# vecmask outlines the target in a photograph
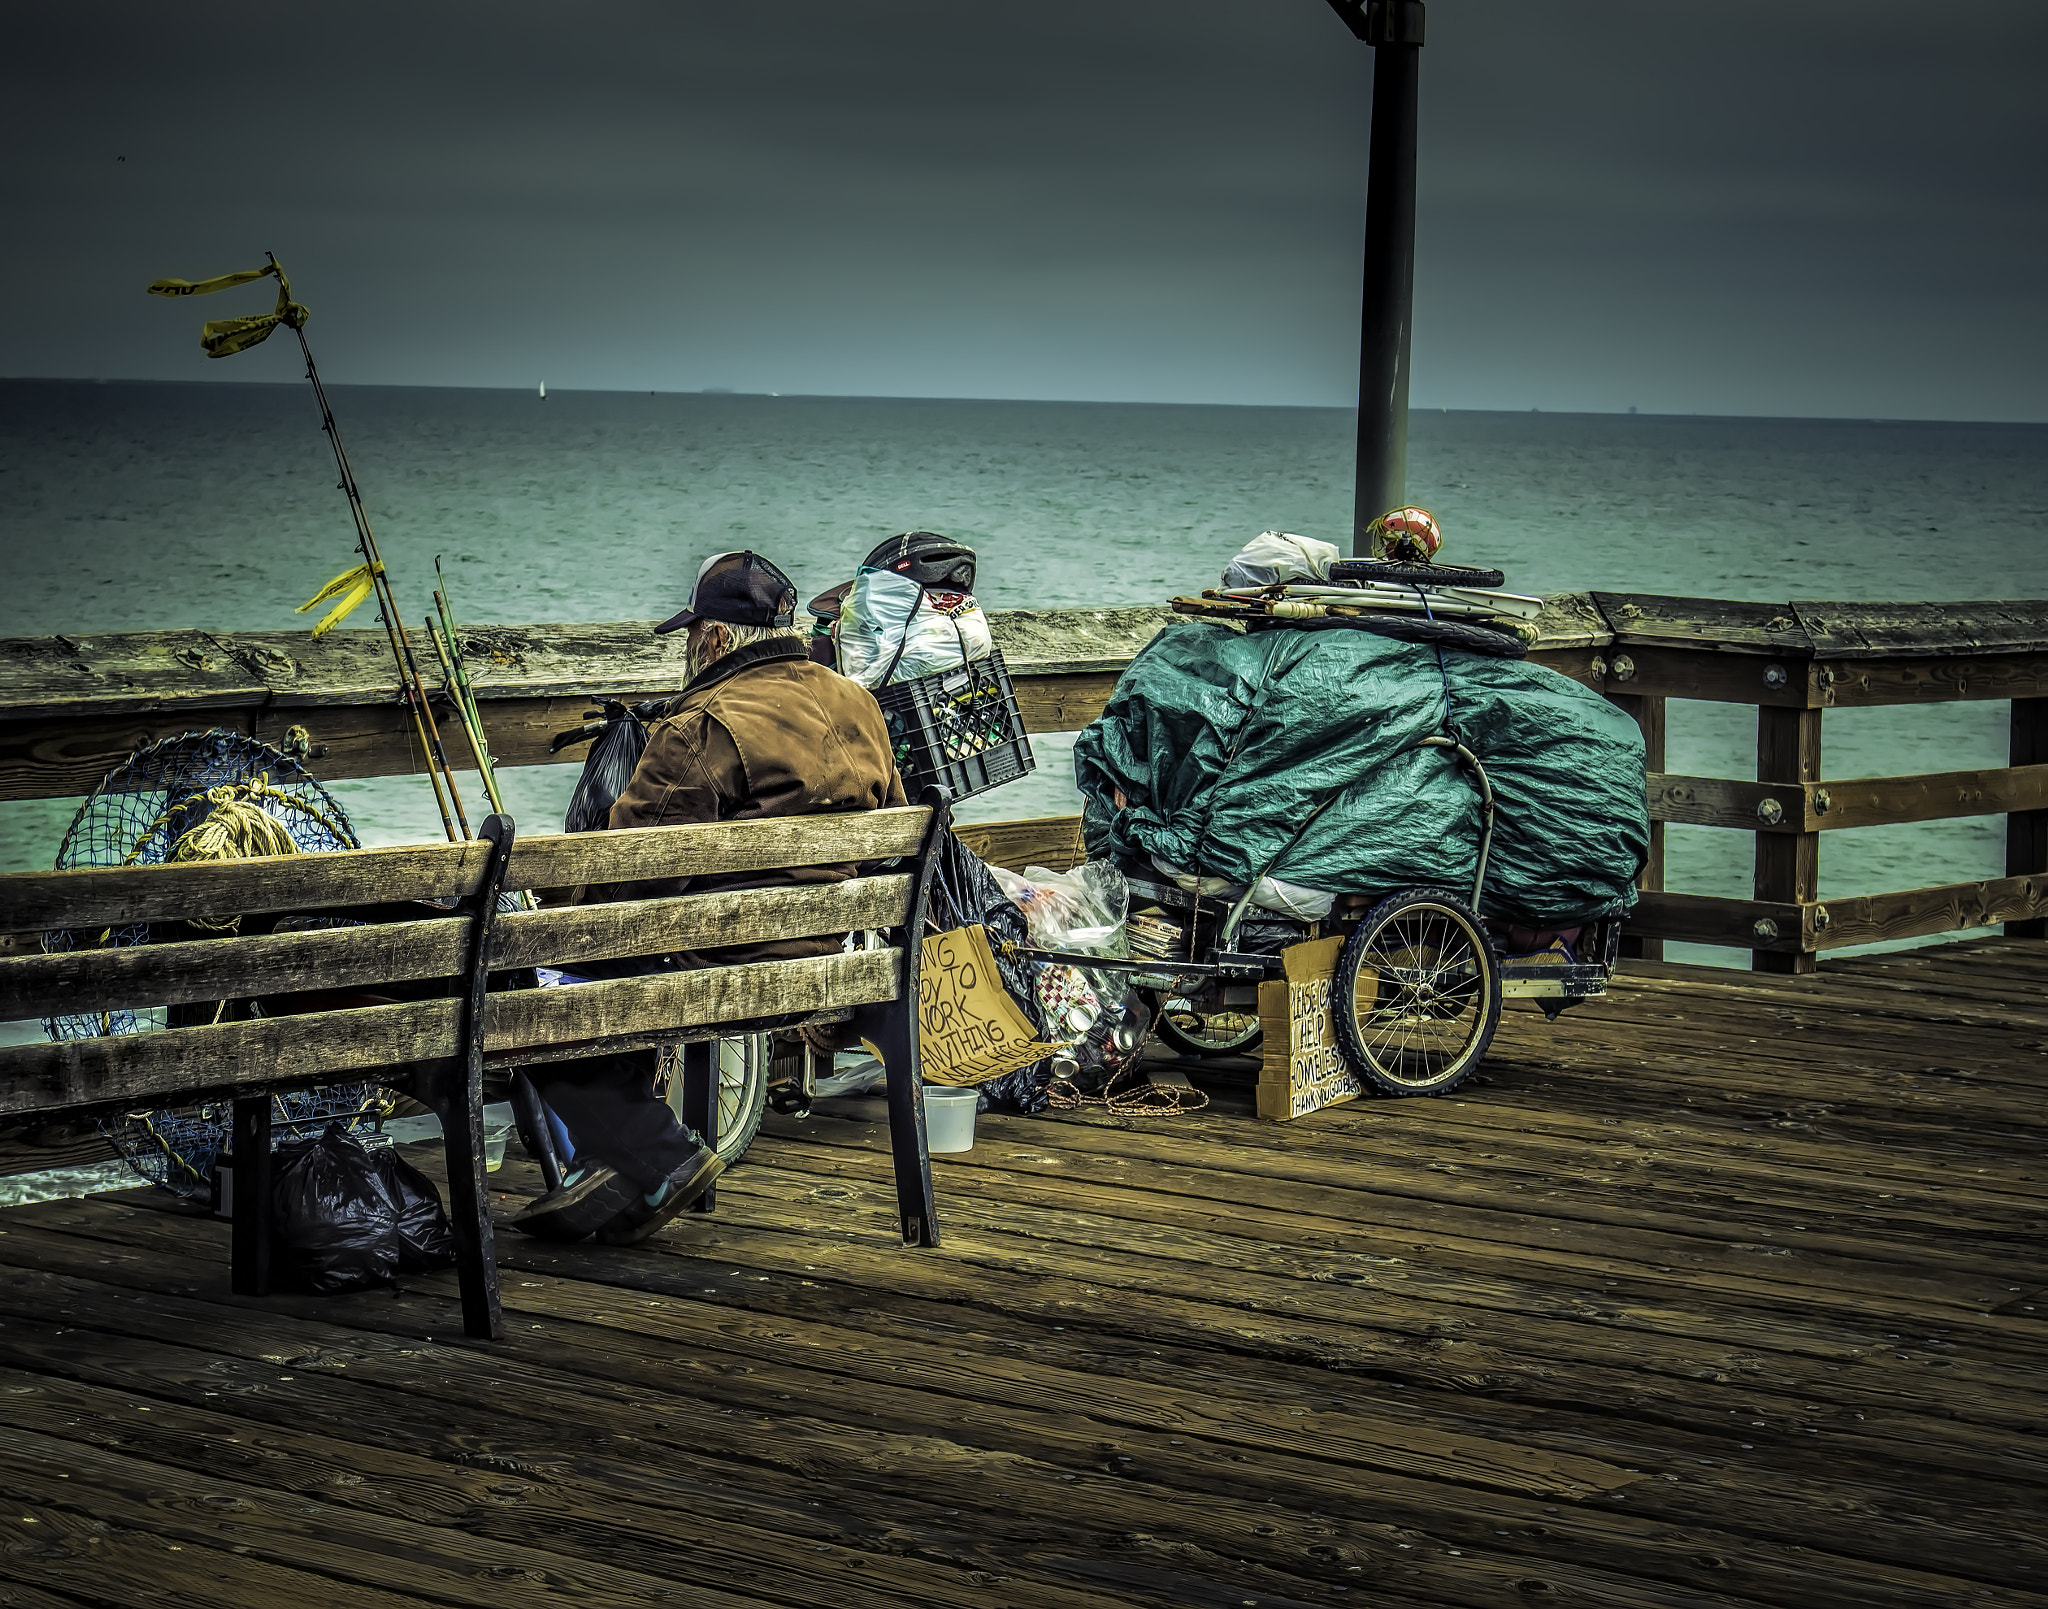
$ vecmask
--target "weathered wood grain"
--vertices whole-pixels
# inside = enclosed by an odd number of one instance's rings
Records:
[[[1981,656],[1984,652],[2048,654],[2048,602],[2003,600],[1876,603],[1872,602],[1796,600],[1789,607],[1818,658],[1863,660],[1899,657]]]
[[[464,896],[478,887],[486,845],[472,843],[394,846],[328,854],[0,875],[0,930],[83,929],[167,919],[219,921],[237,915]],[[505,887],[523,889],[880,860],[916,853],[928,815],[920,806],[877,811],[579,834],[533,834],[516,840]]]
[[[1017,872],[1034,863],[1056,871],[1066,871],[1086,858],[1081,839],[1081,816],[1074,815],[959,825],[954,830],[963,843],[984,860]]]
[[[1652,820],[1789,834],[2038,810],[2048,806],[2048,764],[2038,763],[1952,772],[1802,783],[1764,782],[1652,772],[1646,778]]]
[[[465,919],[431,917],[411,922],[0,959],[0,1021],[317,990],[342,990],[457,975],[468,966],[469,924]],[[495,924],[487,964],[493,971],[540,965],[569,968],[580,962],[900,926],[907,916],[911,880],[901,874],[833,884],[795,886],[505,914]]]
[[[0,1047],[0,1115],[133,1104],[171,1095],[189,1101],[241,1090],[308,1084],[452,1057],[458,1049],[459,1001],[433,1000],[58,1043]],[[491,995],[486,1008],[486,1048],[497,1051],[828,1009],[894,998],[901,952],[882,949],[585,984],[566,988]]]

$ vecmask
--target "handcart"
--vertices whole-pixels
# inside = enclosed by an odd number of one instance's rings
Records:
[[[1532,954],[1509,954],[1504,932],[1478,916],[1494,830],[1494,792],[1476,755],[1452,736],[1423,738],[1422,746],[1445,750],[1473,781],[1482,801],[1477,869],[1468,895],[1431,885],[1403,887],[1316,922],[1294,920],[1252,906],[1250,897],[1335,796],[1313,809],[1245,893],[1231,902],[1185,890],[1147,870],[1126,869],[1133,915],[1129,960],[1021,947],[1019,953],[1044,961],[1125,974],[1150,1007],[1150,1024],[1174,1050],[1197,1057],[1251,1054],[1259,1047],[1258,984],[1283,978],[1282,949],[1315,938],[1345,936],[1331,985],[1330,1007],[1341,1052],[1362,1083],[1387,1096],[1440,1095],[1458,1086],[1479,1066],[1497,1027],[1504,997],[1533,998],[1550,1019],[1577,1001],[1604,995],[1619,952],[1622,920],[1618,912],[1584,924],[1570,944],[1559,938]]]

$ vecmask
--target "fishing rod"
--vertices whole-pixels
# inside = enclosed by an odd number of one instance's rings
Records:
[[[459,714],[485,793],[494,811],[508,815],[495,773],[495,760],[491,754],[478,703],[469,676],[439,556],[435,558],[436,579],[442,584],[432,593],[436,613],[425,620],[427,631],[442,665],[449,692]],[[520,909],[539,909],[538,897],[529,889],[516,895]]]
[[[504,814],[504,805],[495,774],[495,760],[490,754],[478,704],[468,673],[439,556],[435,560],[436,579],[442,584],[432,593],[436,614],[426,620],[429,636],[441,660],[450,693],[459,714],[487,797],[494,809]]]
[[[340,600],[314,627],[313,635],[320,638],[374,591],[414,730],[428,763],[429,775],[446,834],[451,841],[466,841],[471,835],[453,773],[444,751],[424,680],[401,623],[401,617],[340,434],[303,329],[309,315],[306,307],[291,300],[288,279],[273,253],[266,253],[266,266],[196,282],[167,278],[150,283],[148,293],[168,297],[207,295],[272,276],[279,282],[278,301],[271,313],[206,322],[200,343],[210,358],[227,357],[261,343],[280,325],[291,328],[298,338],[306,368],[351,511],[363,564],[333,579],[299,610],[300,614],[332,597]]]
[[[301,324],[293,328],[306,362],[306,373],[322,415],[322,427],[330,442],[358,535],[358,544],[376,597],[419,740],[429,760],[429,775],[449,840],[464,841],[472,836],[450,762],[446,755],[425,683],[408,639],[403,632],[401,616],[334,417]],[[324,589],[305,608],[332,594]],[[343,577],[329,586],[336,589]]]

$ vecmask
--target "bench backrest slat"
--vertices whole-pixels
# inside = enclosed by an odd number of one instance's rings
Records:
[[[243,1090],[337,1081],[454,1057],[459,1049],[461,1001],[447,999],[55,1043],[0,1047],[0,1116],[53,1109],[143,1104],[168,1096],[184,1103]],[[492,995],[486,1001],[484,1047],[496,1051],[838,1008],[894,999],[903,957],[900,949],[884,948]]]
[[[0,875],[0,930],[94,929],[140,922],[201,918],[218,921],[235,915],[467,896],[477,889],[490,846],[473,841],[457,844],[394,847],[259,859]],[[885,810],[579,834],[540,834],[516,839],[504,886],[509,889],[556,888],[597,881],[622,881],[870,861],[918,853],[929,811],[920,806]]]
[[[0,958],[0,1020],[16,1020],[311,990],[372,989],[378,984],[453,977],[467,968],[471,925],[466,919],[428,916],[423,919],[360,927]],[[800,885],[501,914],[494,925],[487,964],[494,970],[634,956],[900,926],[907,919],[912,880],[902,873],[831,884]]]

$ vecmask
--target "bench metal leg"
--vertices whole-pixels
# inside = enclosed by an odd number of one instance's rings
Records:
[[[902,1237],[906,1246],[935,1247],[939,1244],[934,1188],[928,1154],[915,1010],[899,1002],[864,1009],[858,1018],[863,1036],[878,1049],[886,1071],[890,1139]]]
[[[259,1296],[268,1295],[272,1236],[272,1099],[268,1094],[233,1101],[230,1149],[234,1164],[232,1176],[234,1195],[231,1211],[231,1288],[236,1295]]]
[[[716,1151],[719,1143],[719,1043],[715,1041],[695,1041],[682,1046],[683,1122],[699,1134],[704,1145]],[[686,1210],[699,1213],[715,1211],[716,1187],[707,1191]]]
[[[485,1169],[482,1084],[486,995],[490,939],[514,833],[512,818],[496,813],[485,820],[479,836],[491,846],[483,877],[472,904],[468,982],[459,1057],[421,1075],[418,1093],[441,1120],[449,1184],[448,1210],[457,1250],[457,1266],[465,1333],[473,1339],[502,1339],[503,1328]]]

